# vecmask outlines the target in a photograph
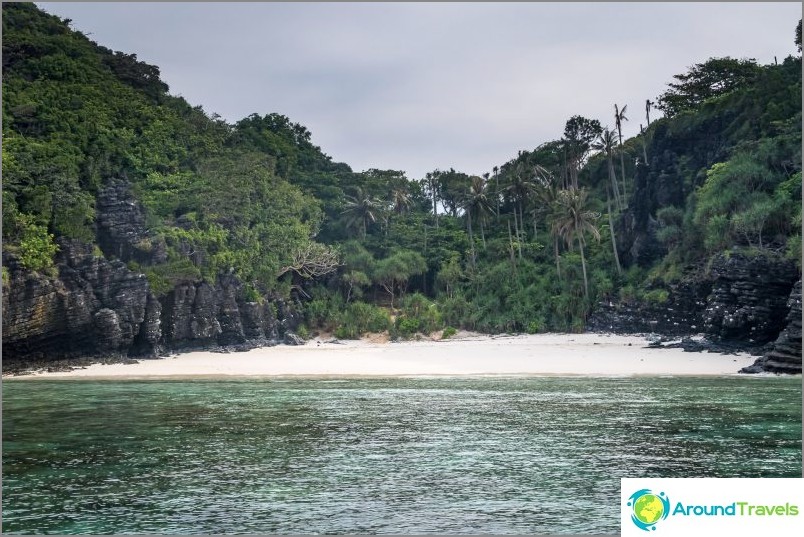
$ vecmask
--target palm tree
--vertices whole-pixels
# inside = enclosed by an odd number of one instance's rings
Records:
[[[483,227],[483,223],[487,215],[493,211],[488,195],[487,182],[484,178],[476,176],[471,176],[469,187],[462,200],[462,206],[466,214],[469,231],[470,242],[472,253],[472,264],[474,267],[475,259],[475,254],[473,228],[473,218],[480,223],[482,240],[485,248],[485,237]]]
[[[592,145],[593,149],[601,151],[606,155],[608,164],[608,173],[610,181],[612,185],[616,204],[618,209],[622,210],[622,204],[616,178],[613,161],[613,156],[617,141],[615,133],[606,127]]]
[[[650,112],[651,108],[655,103],[651,101],[649,100],[651,99],[646,99],[646,103],[645,107],[646,113],[647,127],[651,126],[650,125]]]
[[[577,241],[581,256],[584,285],[584,296],[588,300],[588,280],[584,253],[585,235],[590,234],[599,242],[600,234],[594,223],[601,215],[589,210],[586,205],[588,192],[582,189],[571,188],[559,191],[555,206],[555,211],[553,217],[553,226],[555,233],[563,238],[568,247],[572,248],[573,242]]]
[[[412,204],[412,200],[407,188],[403,186],[396,186],[391,192],[391,203],[392,209],[395,213],[400,214],[407,212]]]
[[[498,166],[493,166],[493,171],[496,183],[495,197],[496,201],[496,215],[499,220],[500,208],[500,195],[499,178],[498,174],[499,168]]]
[[[508,184],[504,189],[515,201],[514,213],[515,225],[515,231],[518,241],[524,240],[523,208],[535,192],[535,183],[524,162],[520,161],[516,166],[513,172],[509,174],[508,180]],[[517,226],[517,214],[519,223]],[[521,247],[520,249],[520,259],[521,257]]]
[[[627,105],[623,105],[622,109],[618,109],[618,105],[615,103],[615,117],[616,127],[618,132],[620,152],[621,168],[621,172],[623,183],[623,190],[622,195],[624,201],[627,201],[626,180],[622,143],[622,123],[629,120],[625,115]]]
[[[377,221],[377,218],[381,211],[382,203],[377,199],[371,196],[360,187],[355,187],[355,196],[345,196],[346,200],[346,209],[340,213],[348,215],[347,228],[358,226],[361,232],[361,237],[365,238],[368,225]]]
[[[536,167],[536,177],[534,203],[534,209],[542,213],[549,211],[554,207],[560,190],[557,178],[545,168],[538,165]],[[553,239],[554,247],[554,254],[558,278],[561,280],[561,269],[559,251],[559,237],[551,225],[551,235]],[[537,205],[542,208],[536,209]]]

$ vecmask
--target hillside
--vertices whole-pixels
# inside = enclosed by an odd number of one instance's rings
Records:
[[[392,337],[409,337],[457,327],[489,332],[579,331],[585,329],[688,334],[704,331],[714,342],[776,354],[800,370],[800,336],[790,324],[801,268],[801,58],[788,57],[779,65],[759,65],[749,60],[711,59],[678,76],[656,103],[666,116],[650,123],[639,137],[620,139],[614,119],[570,117],[563,134],[515,157],[481,177],[438,169],[415,181],[397,169],[355,172],[346,164],[335,162],[313,143],[312,133],[281,114],[257,112],[231,125],[170,93],[157,68],[139,61],[135,54],[109,51],[31,4],[3,4],[3,368],[74,358],[128,358],[190,348],[294,343],[321,329],[349,339],[368,331],[389,331]],[[772,345],[784,328],[786,341],[783,353]]]

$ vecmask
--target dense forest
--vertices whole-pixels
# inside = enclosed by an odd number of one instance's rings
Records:
[[[639,302],[658,305],[667,300],[670,285],[709,270],[711,259],[721,254],[792,260],[801,271],[801,56],[764,66],[751,59],[711,58],[672,78],[665,92],[639,103],[612,103],[610,118],[567,117],[565,130],[477,176],[446,167],[413,179],[400,170],[353,171],[347,164],[335,162],[313,143],[313,134],[280,113],[254,114],[232,124],[170,93],[157,68],[139,61],[135,54],[111,51],[31,4],[3,3],[3,292],[11,285],[10,266],[44,278],[58,278],[58,253],[69,243],[90,244],[96,257],[124,262],[130,271],[146,275],[150,292],[161,301],[181,282],[210,282],[236,278],[240,303],[259,303],[279,298],[299,304],[302,320],[295,331],[304,338],[323,330],[345,339],[388,329],[392,337],[411,337],[443,330],[446,337],[459,328],[488,332],[582,331],[599,303]],[[100,191],[119,184],[136,199],[132,231],[109,223]],[[625,140],[621,132],[626,121],[640,123],[642,134]],[[790,36],[801,50],[800,29],[792,20]]]

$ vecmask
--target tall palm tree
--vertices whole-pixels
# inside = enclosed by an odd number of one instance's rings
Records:
[[[617,142],[616,135],[612,130],[605,128],[592,145],[593,149],[601,151],[606,155],[608,166],[608,174],[613,190],[617,208],[621,210],[623,208],[617,183],[616,178],[613,161],[613,156]]]
[[[481,227],[481,235],[485,248],[485,237],[483,227],[483,223],[488,214],[492,213],[493,209],[488,196],[487,182],[484,178],[476,176],[471,176],[469,187],[463,197],[462,206],[467,217],[472,257],[472,264],[474,267],[475,259],[475,254],[473,224],[473,220],[479,222]]]
[[[627,202],[626,177],[625,172],[623,150],[622,143],[623,145],[622,136],[622,123],[629,120],[625,115],[627,105],[623,105],[622,109],[618,109],[618,105],[615,103],[615,121],[619,139],[620,156],[621,164],[621,173],[623,184],[623,190],[622,194],[624,202]]]
[[[559,191],[555,206],[555,211],[553,217],[553,226],[556,233],[563,238],[568,247],[572,248],[573,242],[577,242],[581,256],[584,285],[584,296],[588,300],[588,280],[585,259],[584,247],[586,243],[585,235],[590,234],[599,242],[600,234],[594,223],[601,215],[587,208],[587,190],[571,188]]]
[[[358,228],[361,232],[361,237],[365,238],[368,225],[376,221],[381,212],[382,203],[377,199],[371,196],[361,187],[355,187],[355,196],[345,196],[346,200],[345,210],[340,214],[348,215],[347,228],[358,226]]]
[[[649,100],[651,99],[646,99],[646,106],[645,104],[646,115],[647,127],[651,126],[650,125],[650,112],[651,108],[655,103],[651,101]]]
[[[525,240],[524,236],[523,209],[535,191],[535,184],[533,172],[528,168],[524,162],[520,161],[508,177],[508,183],[503,190],[510,195],[515,203],[514,211],[515,223],[515,232],[519,241]],[[517,225],[517,214],[519,223]]]
[[[538,207],[539,215],[548,212],[554,208],[560,190],[559,183],[559,179],[543,167],[536,165],[536,179],[534,197],[534,207]],[[559,251],[559,236],[551,225],[551,235],[553,239],[554,247],[554,254],[558,278],[561,280],[561,269]]]
[[[499,219],[500,209],[500,196],[499,177],[498,175],[499,167],[495,165],[493,169],[496,185],[495,195],[496,203],[496,215]]]
[[[408,189],[403,186],[396,186],[391,192],[391,203],[392,209],[395,213],[400,214],[407,212],[412,204],[412,200]]]

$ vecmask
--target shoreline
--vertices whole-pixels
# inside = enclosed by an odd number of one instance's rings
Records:
[[[139,380],[295,378],[337,379],[354,378],[455,377],[541,377],[725,376],[738,375],[739,369],[752,364],[756,357],[746,353],[725,355],[705,352],[687,352],[677,348],[649,348],[647,337],[590,333],[487,336],[479,334],[463,333],[447,340],[424,339],[417,341],[379,342],[371,336],[362,340],[337,341],[313,338],[304,345],[262,347],[243,352],[224,353],[207,351],[194,351],[157,359],[140,359],[135,363],[94,364],[67,371],[35,371],[21,375],[3,375],[3,380],[76,379],[95,380]]]

